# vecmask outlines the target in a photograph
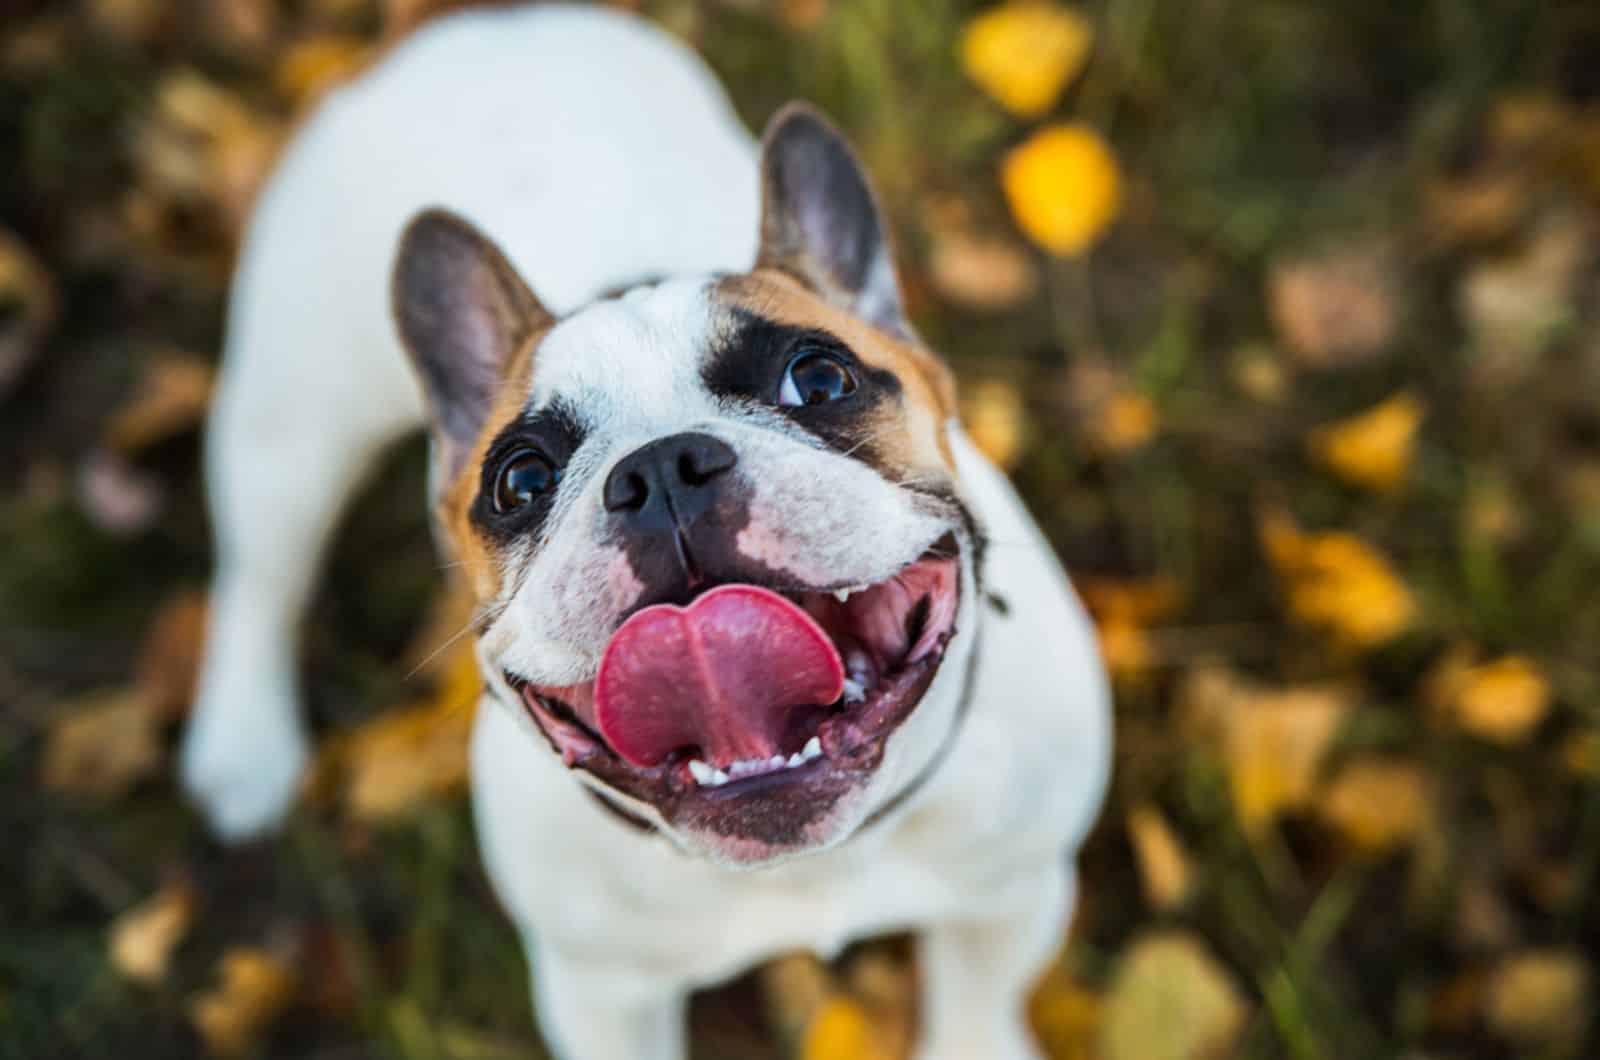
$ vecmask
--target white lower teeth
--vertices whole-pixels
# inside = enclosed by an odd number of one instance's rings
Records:
[[[801,750],[786,758],[779,753],[768,759],[750,759],[737,761],[724,768],[716,768],[701,760],[694,759],[689,762],[689,769],[697,784],[704,787],[719,787],[735,779],[799,767],[822,756],[823,752],[819,736],[812,736]]]
[[[865,688],[863,683],[853,678],[845,680],[843,684],[843,697],[846,703],[862,702],[865,698]]]

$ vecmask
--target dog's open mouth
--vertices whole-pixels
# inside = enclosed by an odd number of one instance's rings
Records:
[[[611,635],[595,679],[575,686],[540,686],[506,675],[534,719],[569,766],[580,766],[623,793],[650,802],[670,815],[685,799],[726,801],[739,794],[765,794],[825,773],[858,780],[877,766],[889,735],[914,709],[937,671],[954,630],[959,592],[958,545],[948,534],[915,560],[891,576],[867,586],[799,591],[740,582],[707,587],[685,606],[659,604],[636,611]]]

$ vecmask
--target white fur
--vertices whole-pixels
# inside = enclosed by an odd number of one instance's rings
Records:
[[[872,574],[929,529],[882,484],[855,477],[857,466],[726,414],[687,381],[685,352],[707,344],[706,272],[749,267],[758,231],[755,149],[702,65],[647,24],[599,10],[541,9],[460,14],[428,25],[364,78],[330,98],[293,144],[257,209],[235,284],[224,374],[209,437],[209,482],[220,550],[206,667],[182,762],[185,780],[220,833],[234,839],[272,827],[287,810],[307,752],[294,704],[294,637],[312,577],[342,501],[384,446],[420,421],[420,399],[388,320],[387,276],[398,231],[416,210],[436,203],[459,211],[497,241],[547,306],[566,312],[605,287],[657,273],[689,278],[593,307],[564,323],[543,347],[533,393],[581,394],[584,413],[608,417],[609,449],[585,454],[587,471],[562,498],[561,526],[579,526],[601,470],[637,440],[698,422],[741,441],[741,467],[815,466],[782,512],[838,513],[845,496],[893,532],[794,530],[808,542],[849,541],[821,563]],[[1047,545],[1002,476],[951,426],[962,490],[991,537],[985,587],[1007,601],[1005,615],[984,605],[964,578],[963,632],[922,704],[895,738],[867,804],[873,807],[934,759],[952,722],[967,654],[977,669],[974,702],[947,757],[915,798],[831,849],[758,872],[731,872],[633,830],[598,807],[532,730],[524,714],[486,697],[473,738],[473,801],[488,869],[530,952],[542,1029],[563,1060],[679,1060],[683,1055],[682,1006],[687,993],[781,950],[808,947],[830,954],[864,934],[905,927],[922,933],[927,984],[924,1060],[1036,1057],[1020,1017],[1024,990],[1058,940],[1074,887],[1070,859],[1098,809],[1108,768],[1108,699],[1088,623]],[[552,626],[529,592],[479,648],[491,664],[514,659],[549,675],[592,676],[592,636]],[[528,568],[546,588],[593,577],[576,534]]]

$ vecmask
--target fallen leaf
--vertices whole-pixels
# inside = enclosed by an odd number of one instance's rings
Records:
[[[1095,621],[1102,657],[1114,678],[1125,684],[1140,682],[1158,662],[1158,653],[1148,631],[1150,626],[1171,617],[1178,609],[1183,595],[1179,586],[1169,578],[1155,577],[1143,579],[1085,579],[1080,584],[1080,591]]]
[[[0,398],[4,396],[20,379],[24,371],[36,356],[57,316],[58,300],[55,285],[46,269],[19,239],[4,228],[0,228]]]
[[[944,297],[967,308],[988,312],[997,312],[1011,308],[1031,297],[1036,292],[1039,282],[1037,270],[1023,247],[1011,239],[957,230],[935,235],[929,259],[929,274],[934,288]]]
[[[1493,972],[1487,991],[1485,1018],[1492,1031],[1501,1037],[1525,1046],[1577,1044],[1587,1034],[1593,1017],[1592,970],[1583,955],[1568,949],[1529,950],[1505,959]]]
[[[1121,959],[1105,1000],[1102,1029],[1099,1040],[1101,1060],[1203,1060],[1226,1055],[1245,1023],[1248,1009],[1230,975],[1206,950],[1198,939],[1184,932],[1146,937],[1134,943]]]
[[[1427,776],[1416,763],[1396,759],[1363,758],[1345,764],[1318,795],[1315,804],[1319,817],[1341,834],[1358,851],[1371,856],[1380,856],[1414,839],[1426,825],[1431,815],[1431,800]]]
[[[1249,345],[1237,353],[1230,359],[1230,373],[1235,386],[1253,400],[1266,405],[1281,404],[1290,393],[1291,375],[1282,357],[1265,345]]]
[[[352,819],[368,823],[385,823],[411,812],[426,803],[460,790],[465,785],[472,720],[482,688],[475,653],[468,642],[455,649],[435,695],[410,707],[378,717],[324,750],[325,760],[318,772],[329,770],[343,777],[343,802]]]
[[[1348,697],[1334,689],[1304,688],[1256,694],[1236,705],[1235,715],[1228,720],[1224,749],[1230,791],[1243,828],[1252,835],[1259,834],[1283,814],[1308,808],[1323,760],[1349,709]]]
[[[816,1012],[805,1032],[799,1054],[802,1060],[892,1060],[892,1055],[884,1046],[866,1009],[856,1001],[837,995],[823,1002]]]
[[[1042,0],[1013,0],[975,16],[963,30],[959,44],[961,64],[967,75],[1002,106],[1020,117],[1035,117],[1050,109],[1066,86],[1083,69],[1094,37],[1091,26],[1076,10]]]
[[[1124,455],[1146,445],[1157,433],[1159,418],[1155,405],[1145,394],[1125,388],[1115,393],[1097,409],[1089,428],[1090,439],[1101,451],[1114,456]]]
[[[246,1052],[294,998],[295,978],[286,966],[263,951],[250,948],[234,948],[225,953],[220,962],[220,984],[214,989],[192,999],[189,1005],[189,1017],[211,1055],[232,1056]]]
[[[1359,537],[1345,532],[1303,532],[1285,513],[1273,511],[1261,519],[1260,533],[1266,554],[1284,589],[1290,614],[1301,623],[1326,631],[1341,647],[1367,650],[1390,640],[1409,629],[1417,618],[1417,606],[1411,593],[1381,554]]]
[[[1309,435],[1308,446],[1315,459],[1349,484],[1383,493],[1393,493],[1403,485],[1409,474],[1415,447],[1415,438],[1423,417],[1423,406],[1412,394],[1401,392],[1361,414],[1315,430]]]
[[[795,953],[782,956],[765,964],[759,972],[770,1018],[778,1030],[786,1039],[798,1037],[810,1023],[832,990],[828,969],[811,953]]]
[[[1524,379],[1537,365],[1537,355],[1573,314],[1579,280],[1592,257],[1593,227],[1579,215],[1556,213],[1542,222],[1522,247],[1512,254],[1475,265],[1464,275],[1459,292],[1459,308],[1479,355],[1472,369],[1478,384],[1488,390]]]
[[[1367,360],[1382,352],[1392,342],[1398,313],[1391,292],[1395,285],[1382,255],[1375,251],[1351,248],[1324,256],[1283,262],[1271,267],[1268,277],[1267,299],[1272,320],[1289,351],[1301,362],[1312,367],[1325,368]]]
[[[332,86],[356,73],[371,57],[373,46],[362,38],[344,34],[321,34],[301,40],[286,50],[278,62],[274,74],[274,84],[278,92],[297,109],[304,109]]]
[[[966,389],[961,400],[962,417],[967,431],[974,444],[992,461],[1001,468],[1009,470],[1015,467],[1024,453],[1029,433],[1027,412],[1020,393],[1012,384],[998,380],[984,380]]]
[[[1181,842],[1164,817],[1155,806],[1145,803],[1134,807],[1128,812],[1126,825],[1135,853],[1141,882],[1147,902],[1157,911],[1168,911],[1181,904],[1189,894],[1193,883],[1193,871],[1191,862]]]
[[[1097,1060],[1096,1040],[1101,1027],[1103,1004],[1098,994],[1083,986],[1059,961],[1036,987],[1029,1002],[1029,1020],[1034,1031],[1050,1060]]]
[[[1514,746],[1526,742],[1548,713],[1552,693],[1548,681],[1536,665],[1525,657],[1510,655],[1467,670],[1456,678],[1451,701],[1456,719],[1463,728],[1486,740],[1506,746]]]
[[[159,770],[164,752],[158,720],[148,701],[137,690],[117,689],[94,693],[56,709],[59,716],[50,726],[42,758],[41,781],[46,788],[58,792],[104,800],[114,799]]]
[[[198,425],[206,413],[214,381],[214,371],[210,364],[191,354],[169,352],[153,357],[132,396],[109,418],[104,437],[107,447],[121,454],[131,455]]]
[[[152,711],[161,718],[172,719],[186,714],[193,698],[204,648],[207,611],[207,598],[200,591],[186,590],[177,593],[162,604],[146,632],[137,667],[135,686]]]
[[[187,933],[192,922],[195,908],[195,893],[185,882],[166,885],[143,902],[125,911],[116,918],[109,931],[108,948],[111,965],[127,978],[145,985],[154,985],[164,980],[172,952]]]
[[[1081,256],[1117,217],[1121,203],[1121,178],[1116,158],[1099,134],[1084,124],[1076,123],[1045,126],[1005,156],[1001,164],[1001,183],[1012,213],[1022,231],[1037,244],[1057,256]]]

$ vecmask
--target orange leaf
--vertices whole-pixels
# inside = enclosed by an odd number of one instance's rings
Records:
[[[1021,230],[1038,245],[1058,256],[1082,255],[1118,216],[1121,204],[1121,176],[1115,156],[1100,135],[1084,124],[1048,125],[1006,155],[1001,164],[1001,183],[1011,210]]]

